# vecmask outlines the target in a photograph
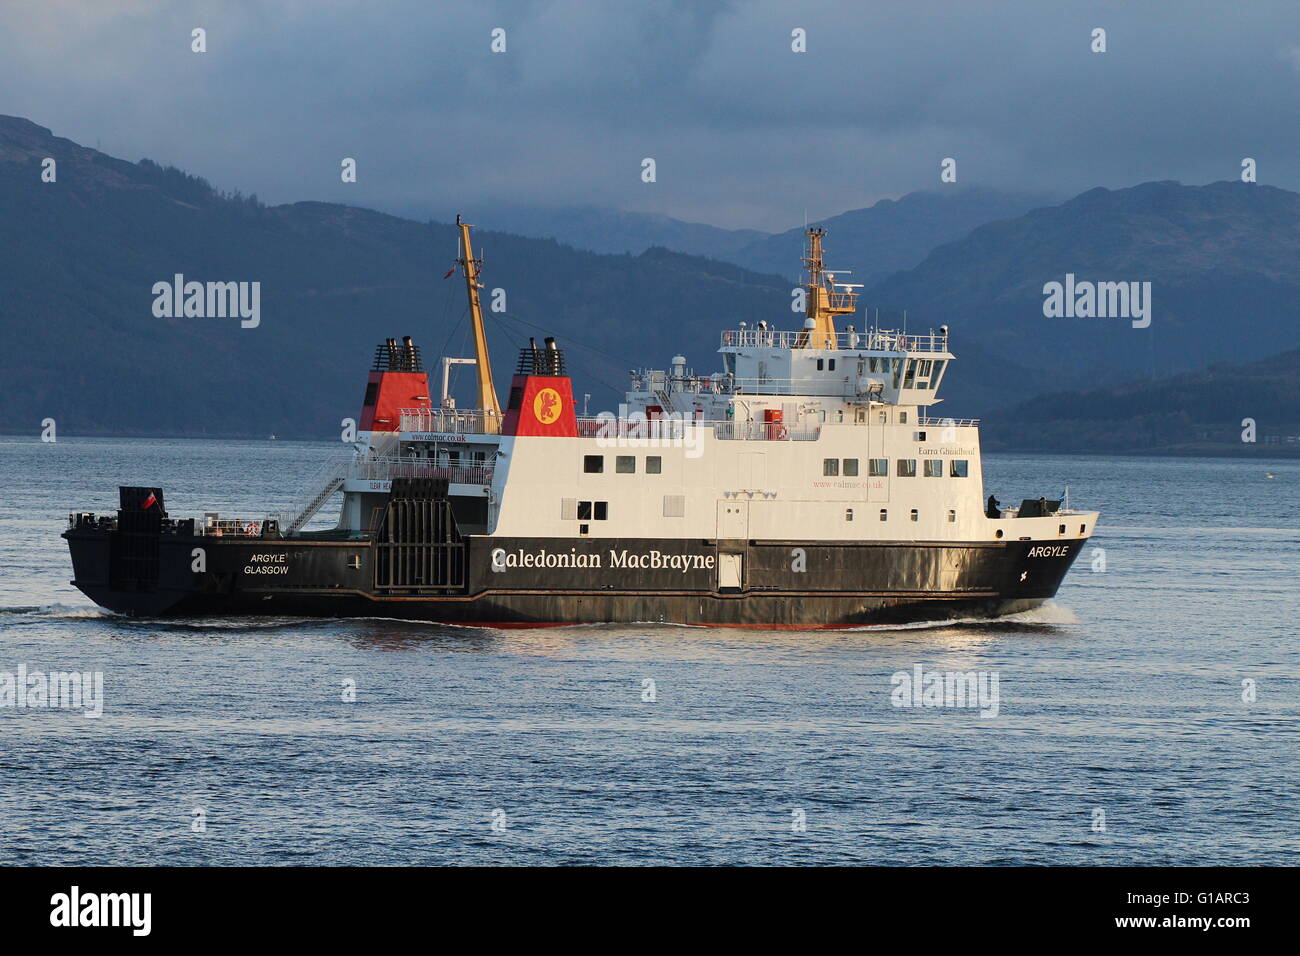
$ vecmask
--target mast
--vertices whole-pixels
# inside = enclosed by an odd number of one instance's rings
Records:
[[[471,224],[462,222],[461,217],[457,215],[457,225],[460,230],[460,256],[456,261],[462,268],[465,278],[473,331],[478,383],[478,408],[484,412],[484,433],[493,434],[499,432],[501,412],[493,381],[479,296],[481,261],[473,256],[470,234]]]
[[[806,317],[814,322],[808,333],[801,337],[800,348],[832,349],[836,348],[836,332],[834,316],[852,314],[856,308],[856,293],[837,291],[832,280],[833,276],[825,272],[822,249],[822,240],[826,231],[818,226],[804,231],[809,243],[808,252],[803,258],[809,272],[809,281],[804,285],[808,292],[806,307]]]

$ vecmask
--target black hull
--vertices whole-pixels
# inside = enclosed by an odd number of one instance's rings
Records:
[[[127,615],[151,617],[261,616],[386,617],[497,627],[616,622],[650,622],[758,628],[835,628],[1000,615],[1029,609],[1052,597],[1085,542],[1081,540],[962,543],[924,542],[799,542],[619,539],[509,539],[470,537],[451,543],[385,549],[370,540],[218,538],[161,532],[123,547],[120,531],[77,527],[65,533],[72,555],[76,586],[99,605]],[[738,569],[739,582],[722,571],[724,562]]]

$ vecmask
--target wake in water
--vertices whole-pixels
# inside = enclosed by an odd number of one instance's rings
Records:
[[[1048,602],[1038,607],[998,617],[973,617],[940,619],[899,624],[873,625],[848,629],[857,632],[924,630],[955,627],[972,628],[1022,628],[1036,630],[1049,630],[1056,627],[1075,625],[1083,623],[1074,612],[1053,602]]]
[[[495,631],[494,628],[417,619],[376,616],[336,618],[306,617],[243,617],[188,619],[131,618],[98,607],[53,605],[0,607],[0,616],[12,615],[8,622],[15,624],[47,622],[53,620],[84,621],[110,621],[129,630],[207,633],[230,633],[267,632],[303,628],[327,631],[346,630],[356,625],[375,623],[420,629],[436,628],[440,631],[458,632]],[[1049,602],[1036,608],[999,617],[944,618],[907,623],[867,625],[830,631],[816,630],[807,633],[864,633],[958,629],[974,630],[989,629],[1047,631],[1082,623],[1073,611],[1055,603]],[[564,625],[543,630],[600,630],[612,628],[675,628],[695,630],[713,630],[710,626],[671,622],[610,623]]]
[[[47,619],[115,619],[123,616],[99,607],[71,606],[58,604],[42,605],[0,607],[0,615],[12,615],[24,617]]]

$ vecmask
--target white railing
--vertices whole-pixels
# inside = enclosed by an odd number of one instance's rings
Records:
[[[852,398],[859,396],[859,384],[867,380],[854,378],[850,380],[809,377],[787,379],[764,377],[736,377],[729,380],[731,394],[746,394],[812,396]],[[862,385],[864,393],[866,386]]]
[[[965,427],[978,426],[981,419],[925,418],[919,418],[917,424],[922,426],[939,427]]]
[[[229,519],[208,517],[198,529],[199,533],[206,536],[219,537],[260,537],[262,532],[262,521],[250,519]]]
[[[501,417],[476,409],[417,408],[400,410],[400,431],[404,433],[410,432],[456,434],[499,434]]]
[[[846,350],[902,352],[948,352],[948,337],[946,333],[911,334],[896,330],[865,330],[861,331],[841,331],[834,334],[832,345],[834,349]],[[722,347],[764,347],[790,349],[815,347],[833,337],[823,333],[753,328],[723,331],[721,341]]]
[[[721,422],[714,425],[714,436],[720,440],[775,441],[815,441],[820,438],[820,425],[787,426],[782,423],[770,422]]]
[[[358,458],[347,465],[343,478],[373,480],[390,480],[394,478],[444,478],[453,483],[489,485],[493,482],[494,464],[463,464],[441,463],[425,459],[394,457]]]
[[[578,419],[578,436],[609,440],[640,440],[663,441],[681,440],[686,437],[691,429],[711,429],[717,440],[781,441],[785,440],[802,441],[819,440],[820,425],[787,426],[779,422],[743,422],[708,420],[685,420],[677,418],[642,418],[616,419],[612,416]]]
[[[689,429],[712,427],[720,423],[672,418],[655,418],[639,417],[619,419],[609,415],[579,418],[577,422],[578,437],[592,437],[606,439],[636,439],[679,440],[685,437]]]

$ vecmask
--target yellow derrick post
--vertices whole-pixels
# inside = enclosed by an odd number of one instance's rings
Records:
[[[473,332],[478,385],[478,407],[484,414],[484,433],[497,434],[500,430],[501,412],[493,380],[479,295],[480,284],[481,259],[476,259],[473,254],[470,235],[471,224],[463,222],[458,214],[457,223],[460,230],[460,256],[456,261],[462,268],[466,283]]]

